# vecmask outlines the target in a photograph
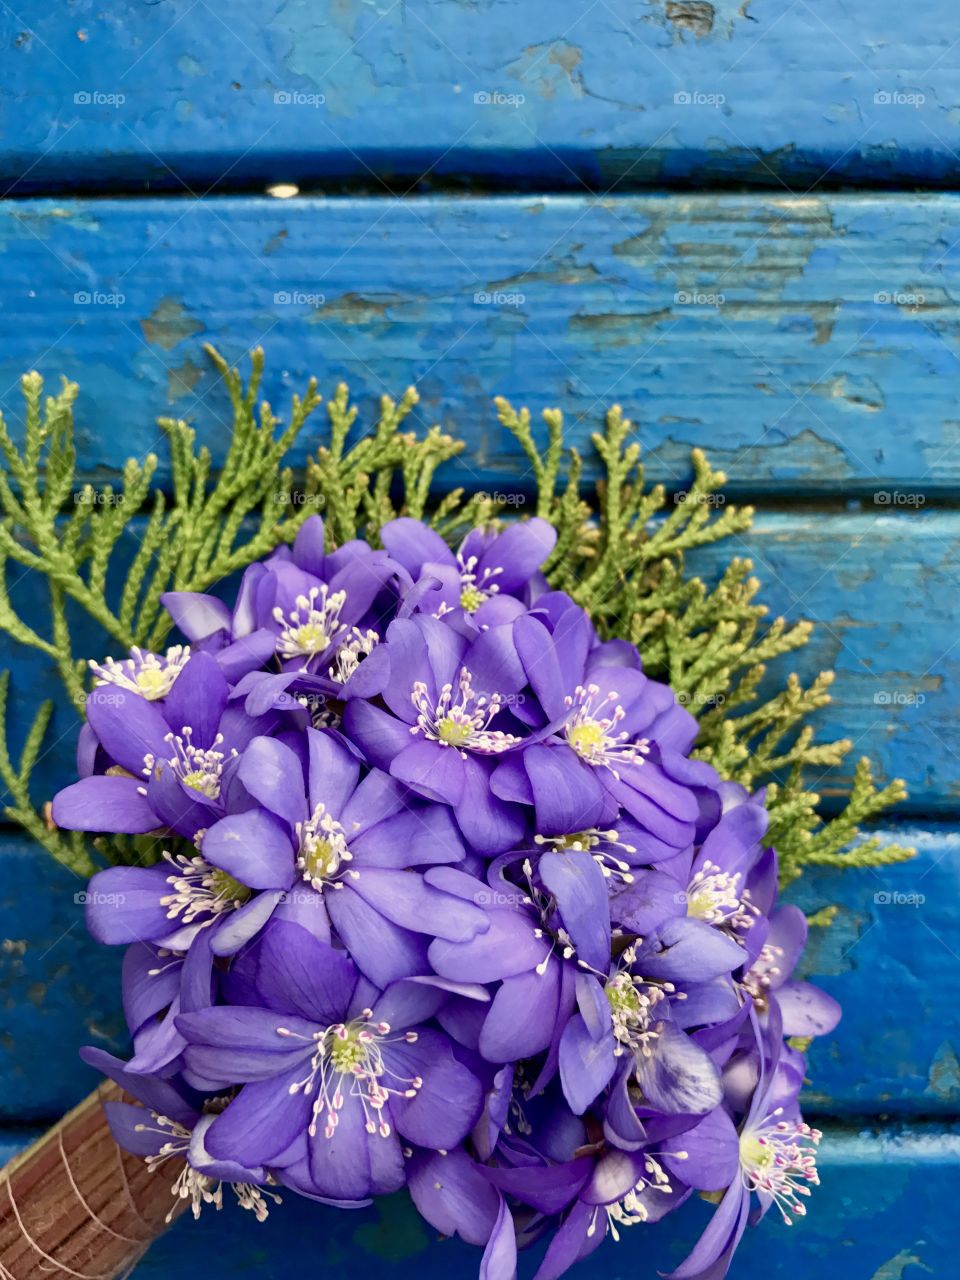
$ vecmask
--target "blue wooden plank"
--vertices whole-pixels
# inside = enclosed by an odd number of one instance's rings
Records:
[[[956,1275],[955,1206],[960,1189],[960,1134],[955,1129],[921,1128],[858,1131],[833,1127],[826,1129],[819,1160],[821,1187],[814,1189],[806,1217],[787,1228],[773,1211],[760,1226],[747,1232],[730,1275],[732,1280],[809,1277],[833,1280],[921,1280],[926,1276],[950,1277]],[[402,1193],[360,1212],[337,1211],[287,1196],[262,1225],[229,1203],[220,1214],[206,1208],[199,1223],[183,1217],[153,1246],[133,1272],[138,1280],[200,1280],[210,1275],[285,1280],[292,1274],[320,1273],[331,1280],[346,1280],[362,1270],[373,1271],[384,1280],[445,1280],[476,1275],[480,1254],[457,1240],[441,1240],[416,1217]],[[690,1248],[711,1212],[704,1203],[694,1200],[657,1228],[636,1227],[622,1232],[620,1244],[608,1240],[571,1274],[581,1280],[649,1280],[675,1266]],[[542,1247],[521,1261],[520,1276],[530,1277]]]
[[[618,400],[637,421],[652,477],[682,488],[691,445],[705,446],[739,491],[858,495],[894,506],[960,490],[960,380],[957,375],[960,202],[955,196],[821,196],[813,198],[723,196],[616,198],[369,199],[13,201],[0,204],[0,403],[18,415],[17,377],[28,367],[82,381],[78,414],[84,465],[94,477],[113,472],[123,452],[142,454],[158,445],[155,417],[165,412],[195,420],[219,457],[225,445],[226,399],[200,348],[209,339],[238,360],[257,341],[266,344],[270,367],[264,391],[279,410],[314,372],[326,394],[345,376],[369,418],[380,395],[417,382],[423,399],[412,420],[421,427],[437,420],[468,435],[470,450],[445,471],[446,482],[511,491],[529,484],[529,470],[491,410],[497,391],[534,410],[558,403],[568,415],[572,439],[586,444],[605,407]]]
[[[848,737],[855,745],[843,767],[826,773],[818,784],[828,803],[848,782],[858,756],[870,754],[882,778],[904,777],[911,792],[905,813],[956,812],[960,747],[960,685],[954,601],[949,587],[960,550],[960,514],[949,511],[919,513],[870,505],[858,512],[761,511],[752,532],[701,551],[690,561],[694,570],[714,579],[735,555],[752,558],[772,617],[811,618],[817,624],[811,644],[774,664],[767,687],[781,686],[791,670],[808,683],[820,670],[835,669],[834,702],[815,720],[821,739]],[[38,653],[15,648],[9,638],[0,635],[0,665],[13,667],[11,722],[15,740],[34,712],[38,689],[56,686],[50,663]],[[46,749],[36,773],[37,799],[48,796],[70,779],[78,721],[71,707],[61,702],[55,713]],[[74,627],[75,651],[94,658],[115,650],[93,627]],[[49,625],[37,613],[33,579],[28,574],[13,592],[14,600],[45,634]]]
[[[119,1046],[125,1033],[119,998],[120,958],[117,951],[97,946],[86,933],[82,900],[84,884],[55,863],[43,850],[4,832],[0,841],[0,1008],[4,1009],[0,1048],[0,1120],[21,1123],[53,1120],[81,1099],[97,1081],[97,1075],[79,1061],[76,1050],[84,1043]]]
[[[85,6],[69,17],[36,0],[4,9],[0,33],[6,51],[0,109],[13,126],[4,130],[0,174],[29,186],[183,185],[348,178],[372,184],[469,174],[507,183],[619,186],[637,182],[746,179],[776,187],[784,179],[808,187],[824,174],[833,180],[950,182],[955,174],[957,53],[948,4],[915,8],[906,23],[897,0],[878,0],[867,9],[771,1],[747,6],[736,0],[627,0],[585,8],[575,0],[530,4],[476,4],[466,0],[411,0],[403,5],[344,0],[332,8],[285,0],[217,8],[182,0],[153,4],[122,0],[102,12]]]
[[[956,1011],[956,927],[952,916],[960,888],[960,832],[946,826],[889,831],[884,838],[918,844],[920,856],[911,864],[877,871],[808,873],[790,892],[807,911],[836,903],[842,910],[830,931],[813,930],[805,968],[843,1004],[846,1016],[835,1034],[811,1050],[809,1106],[825,1114],[956,1114],[960,1100]],[[0,1005],[5,1011],[0,1047],[0,1122],[52,1119],[78,1101],[95,1081],[76,1059],[76,1050],[86,1042],[124,1053],[124,1029],[119,1008],[119,955],[85,936],[79,884],[34,846],[7,834],[0,841]]]
[[[32,1142],[42,1134],[42,1130],[27,1128],[12,1128],[8,1129],[0,1129],[0,1167],[26,1148]]]
[[[955,812],[960,794],[960,731],[956,609],[953,590],[960,547],[960,515],[952,511],[889,515],[890,507],[864,504],[857,512],[760,512],[750,533],[699,552],[690,562],[707,577],[715,578],[735,552],[751,559],[772,617],[809,618],[815,623],[813,639],[805,649],[777,663],[766,688],[782,688],[785,670],[794,670],[806,680],[822,669],[836,671],[832,704],[813,721],[821,738],[848,738],[854,745],[842,768],[824,772],[817,789],[828,799],[849,786],[851,771],[860,755],[870,755],[884,778],[904,777],[911,794],[903,813]]]
[[[811,1047],[807,1107],[823,1114],[960,1114],[960,1030],[956,1010],[958,947],[956,905],[960,897],[960,833],[954,828],[938,825],[926,828],[910,827],[883,836],[917,847],[918,857],[909,863],[861,872],[833,870],[809,873],[791,887],[790,898],[809,913],[830,902],[840,909],[831,928],[812,930],[802,965],[803,971],[841,1002],[845,1015],[835,1034]]]

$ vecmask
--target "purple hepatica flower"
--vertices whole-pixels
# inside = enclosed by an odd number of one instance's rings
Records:
[[[623,1229],[636,1225],[655,1223],[682,1204],[690,1193],[665,1168],[659,1152],[625,1152],[606,1148],[592,1161],[574,1160],[568,1167],[569,1175],[580,1181],[551,1240],[534,1280],[556,1280],[577,1262],[592,1254],[609,1234],[618,1243]],[[586,1163],[586,1176],[577,1168]],[[516,1195],[522,1199],[524,1193],[517,1190]],[[521,1185],[522,1177],[515,1180]]]
[[[58,793],[53,802],[53,821],[65,829],[140,834],[168,828],[191,840],[226,811],[235,788],[237,756],[254,735],[275,729],[279,717],[274,711],[253,719],[237,704],[230,704],[230,687],[212,656],[195,652],[185,664],[166,698],[155,702],[120,686],[106,695],[102,689],[94,689],[87,699],[87,722],[107,763],[104,771],[87,777]]]
[[[629,882],[617,887],[609,902],[613,924],[644,939],[638,950],[639,964],[647,966],[650,975],[686,983],[707,981],[751,963],[755,953],[749,946],[750,932],[757,923],[765,931],[762,913],[769,909],[776,895],[776,860],[772,851],[762,849],[761,841],[769,819],[761,803],[749,802],[729,809],[697,850],[679,854],[658,869],[636,870]]]
[[[142,1105],[113,1101],[105,1102],[105,1111],[115,1140],[123,1149],[144,1159],[152,1173],[171,1160],[185,1162],[171,1188],[171,1194],[178,1200],[188,1200],[195,1220],[206,1203],[222,1209],[224,1182],[232,1189],[240,1207],[252,1211],[259,1222],[268,1216],[268,1199],[280,1204],[280,1196],[265,1187],[269,1176],[261,1166],[252,1168],[235,1161],[216,1161],[205,1149],[205,1137],[223,1100],[205,1103],[176,1087],[172,1082],[137,1073],[127,1064],[98,1048],[89,1047],[80,1050],[81,1059],[116,1082]],[[165,1220],[171,1222],[176,1211],[176,1203]]]
[[[633,946],[624,950],[603,981],[589,972],[577,975],[577,1012],[567,1023],[560,1043],[559,1066],[564,1093],[573,1111],[582,1115],[620,1071],[625,1088],[638,1088],[640,1115],[703,1115],[716,1106],[722,1096],[719,1070],[707,1051],[677,1025],[672,1016],[671,999],[677,989],[672,981],[647,974]]]
[[[426,804],[377,768],[364,773],[356,754],[333,731],[308,729],[290,745],[278,739],[256,738],[241,756],[237,777],[258,807],[224,817],[207,831],[202,843],[203,856],[242,883],[263,891],[251,906],[220,926],[212,945],[218,955],[233,952],[262,928],[274,904],[283,896],[300,920],[306,910],[317,935],[329,942],[328,918],[366,976],[380,986],[425,971],[427,935],[460,940],[488,927],[480,909],[429,886],[412,868],[461,861],[464,849],[447,809]]]
[[[232,681],[276,659],[283,671],[325,673],[343,648],[356,658],[374,647],[382,626],[382,618],[394,615],[398,584],[408,584],[407,572],[385,552],[373,550],[366,542],[351,541],[330,554],[325,552],[323,521],[314,515],[302,524],[291,552],[284,548],[246,570],[233,611],[215,597],[183,592],[168,593],[161,598],[180,630],[193,642],[213,652]]]
[[[212,862],[204,855],[192,855],[164,851],[162,862],[150,867],[120,866],[105,869],[92,877],[86,896],[86,920],[89,931],[100,943],[124,945],[139,940],[174,952],[187,950],[202,929],[217,925],[229,914],[244,907],[260,885],[245,885],[217,863],[215,848]]]
[[[479,528],[471,531],[455,554],[440,535],[419,521],[404,517],[390,522],[381,529],[381,540],[393,559],[403,565],[416,584],[432,578],[437,586],[425,591],[419,601],[420,611],[459,620],[468,619],[479,629],[508,622],[523,613],[534,595],[547,589],[546,581],[538,571],[556,545],[556,530],[544,520],[536,518],[513,524],[501,533]]]
[[[391,623],[384,646],[389,662],[389,680],[381,694],[387,710],[356,698],[347,703],[343,721],[345,734],[359,745],[369,759],[427,799],[451,805],[466,841],[489,856],[513,847],[525,831],[525,821],[520,807],[503,801],[490,791],[491,762],[520,745],[522,726],[513,716],[512,696],[525,682],[508,626],[493,627],[471,642],[437,619],[421,615]]]
[[[182,1016],[177,1022],[188,1043],[184,1058],[193,1071],[212,1082],[242,1083],[241,1091],[206,1132],[206,1148],[215,1159],[255,1161],[281,1168],[303,1161],[304,1137],[310,1185],[316,1195],[352,1200],[397,1190],[406,1181],[401,1139],[432,1150],[456,1148],[477,1120],[483,1103],[480,1081],[454,1056],[443,1033],[415,1025],[437,1008],[437,988],[403,983],[381,995],[363,979],[346,953],[334,950],[297,925],[281,922],[270,928],[255,945],[253,989],[259,1006],[221,1006]]]
[[[802,1057],[783,1048],[779,1024],[772,1033],[760,1037],[761,1071],[744,1119],[738,1127],[722,1105],[681,1137],[687,1158],[682,1166],[666,1163],[688,1186],[707,1192],[725,1192],[710,1222],[688,1258],[670,1275],[670,1280],[722,1280],[748,1222],[752,1195],[757,1193],[760,1218],[775,1204],[787,1225],[806,1212],[804,1201],[819,1182],[816,1165],[816,1150],[822,1134],[801,1120],[797,1098],[803,1079]]]
[[[464,851],[448,811],[410,797],[399,783],[376,769],[360,781],[360,763],[334,734],[308,729],[302,739],[307,759],[306,782],[300,754],[278,739],[255,737],[237,761],[236,780],[245,808],[214,821],[201,837],[199,855],[164,853],[164,862],[152,867],[111,867],[93,876],[87,896],[87,922],[92,935],[102,942],[113,944],[142,940],[175,951],[185,951],[202,930],[211,930],[210,947],[217,956],[233,954],[262,928],[276,909],[313,917],[314,928],[329,940],[329,927],[320,890],[348,889],[348,895],[334,904],[331,914],[354,944],[360,964],[384,982],[419,968],[427,943],[417,941],[402,922],[413,918],[415,931],[446,932],[462,923],[466,913],[457,902],[443,902],[415,876],[401,874],[410,866],[460,861]],[[437,923],[430,908],[449,908]],[[483,925],[482,916],[473,912],[474,923]]]
[[[488,1164],[479,1171],[502,1192],[534,1213],[525,1230],[531,1240],[550,1227],[554,1234],[537,1275],[538,1280],[553,1280],[598,1247],[608,1232],[617,1241],[623,1228],[657,1221],[685,1201],[690,1192],[664,1167],[665,1153],[652,1148],[628,1152],[611,1148],[568,1111],[560,1097],[545,1094],[526,1108],[524,1129],[506,1135],[496,1151],[496,1164]],[[457,1209],[441,1188],[434,1195],[450,1212]],[[682,1160],[683,1153],[672,1149],[680,1144],[670,1142],[670,1154]]]
[[[622,647],[599,644],[587,614],[565,597],[552,596],[545,607],[515,621],[512,637],[533,697],[520,702],[517,713],[533,725],[535,732],[522,751],[509,756],[494,773],[491,787],[502,799],[534,805],[537,831],[547,836],[613,825],[622,809],[641,837],[639,851],[642,862],[660,862],[692,846],[699,825],[719,812],[716,775],[709,766],[685,759],[696,732],[695,720],[677,704],[670,688],[649,679],[636,667],[624,665]],[[532,723],[539,707],[540,723]]]

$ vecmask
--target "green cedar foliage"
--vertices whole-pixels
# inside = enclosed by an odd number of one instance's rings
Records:
[[[330,547],[359,536],[376,543],[380,525],[401,513],[425,519],[453,543],[475,524],[495,520],[500,510],[491,496],[455,490],[439,499],[431,492],[435,470],[465,447],[435,426],[422,436],[402,428],[418,398],[412,387],[396,402],[384,395],[375,427],[360,433],[343,383],[327,404],[327,438],[297,476],[284,459],[321,402],[314,379],[293,402],[286,427],[259,395],[264,352],[255,349],[248,384],[211,348],[206,349],[225,380],[234,418],[227,458],[218,474],[187,422],[161,418],[173,475],[169,494],[153,486],[157,456],[126,462],[120,487],[96,490],[78,482],[72,411],[78,388],[65,380],[59,393],[44,399],[42,379],[34,372],[21,379],[26,409],[23,444],[16,444],[0,416],[0,630],[51,659],[73,704],[83,708],[89,655],[76,653],[69,619],[82,612],[102,630],[104,650],[160,649],[171,626],[159,600],[166,590],[205,591],[294,538],[304,518],[322,511]],[[724,777],[765,791],[784,884],[807,866],[877,866],[911,856],[911,850],[860,838],[860,826],[905,796],[899,779],[878,790],[865,759],[856,768],[851,792],[838,816],[823,821],[808,778],[841,761],[851,745],[845,741],[817,744],[808,720],[829,698],[830,672],[805,687],[792,674],[781,691],[765,699],[759,690],[769,662],[807,643],[811,624],[767,621],[749,561],[734,558],[712,589],[686,570],[686,553],[749,528],[754,512],[716,499],[725,478],[694,450],[692,485],[682,501],[671,503],[662,485],[647,488],[632,425],[615,406],[593,440],[602,473],[593,499],[581,493],[582,457],[564,444],[561,412],[545,411],[546,440],[537,444],[528,413],[497,399],[499,418],[525,452],[536,484],[536,514],[555,524],[559,541],[545,571],[553,587],[567,591],[590,612],[602,635],[626,637],[640,648],[646,671],[670,683],[701,725],[695,753]],[[30,776],[41,749],[54,703],[41,704],[17,762],[11,758],[5,728],[9,672],[0,677],[0,774],[8,793],[4,813],[77,874],[89,875],[100,860],[140,860],[138,840],[98,841],[92,851],[81,836],[57,830],[31,796]],[[43,581],[46,626],[25,622],[11,600],[9,584],[28,571]]]

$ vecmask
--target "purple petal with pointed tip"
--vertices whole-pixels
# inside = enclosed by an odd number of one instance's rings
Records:
[[[538,863],[541,880],[555,899],[565,927],[573,942],[578,958],[595,971],[604,972],[609,965],[611,944],[610,921],[607,882],[602,869],[595,859],[586,850],[543,853]]]

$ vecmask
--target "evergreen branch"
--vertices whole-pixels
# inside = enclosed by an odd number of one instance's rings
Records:
[[[72,648],[67,602],[98,624],[107,643],[159,649],[172,625],[160,602],[165,590],[205,591],[292,539],[313,511],[323,511],[329,549],[359,536],[378,546],[380,525],[400,514],[426,519],[452,543],[472,526],[497,521],[492,497],[455,490],[430,506],[436,471],[465,446],[435,425],[419,436],[405,428],[419,398],[412,387],[397,401],[384,396],[373,430],[355,434],[358,413],[342,383],[326,406],[330,433],[298,478],[285,461],[320,400],[314,379],[293,403],[286,427],[260,395],[263,350],[252,351],[248,383],[213,348],[206,348],[226,384],[234,421],[228,451],[218,475],[192,427],[180,420],[160,419],[170,458],[171,492],[152,492],[157,456],[126,462],[121,491],[77,484],[73,409],[78,387],[65,381],[59,394],[42,399],[43,381],[34,373],[21,380],[26,407],[23,446],[18,446],[0,416],[0,631],[53,660],[72,700],[82,705],[85,664]],[[538,445],[528,412],[497,399],[499,421],[516,439],[532,470],[536,488],[535,513],[556,526],[557,543],[545,569],[552,586],[568,592],[590,613],[602,637],[623,637],[639,647],[647,672],[669,683],[700,724],[695,755],[712,763],[723,777],[753,788],[764,785],[784,882],[808,867],[882,865],[911,855],[911,851],[860,836],[860,828],[905,794],[899,780],[878,790],[865,760],[857,766],[847,804],[835,818],[823,821],[808,773],[841,763],[849,742],[816,743],[808,718],[828,701],[832,674],[823,672],[806,689],[794,675],[772,698],[761,695],[770,662],[806,644],[811,624],[767,619],[749,561],[735,557],[712,588],[686,570],[687,553],[749,529],[753,511],[724,503],[724,477],[695,449],[690,489],[670,500],[662,484],[648,488],[632,422],[614,405],[593,441],[601,471],[593,504],[582,495],[583,461],[576,449],[565,449],[561,411],[545,410],[546,444]],[[30,800],[29,781],[51,713],[41,707],[16,768],[7,749],[4,725],[8,676],[0,684],[0,772],[13,802],[6,810],[63,863],[86,874],[95,865],[81,838],[54,830]],[[46,577],[50,600],[45,621],[22,616],[11,594],[14,568]],[[99,851],[111,861],[150,857],[148,845],[130,840]],[[120,576],[124,581],[116,600],[110,583]]]
[[[726,476],[711,468],[700,450],[692,451],[693,478],[688,492],[677,494],[671,511],[662,485],[646,490],[638,443],[632,440],[633,427],[617,405],[607,414],[605,431],[592,438],[601,466],[595,513],[579,497],[580,459],[572,450],[568,455],[568,487],[560,500],[556,493],[562,420],[558,410],[546,410],[547,446],[541,453],[532,433],[529,413],[497,399],[499,421],[513,433],[530,463],[538,486],[537,512],[558,527],[558,545],[546,569],[552,586],[568,591],[589,612],[603,637],[623,636],[639,647],[646,672],[668,682],[701,725],[694,755],[711,763],[723,777],[753,788],[766,784],[771,823],[768,839],[778,848],[782,882],[789,883],[807,866],[877,866],[912,856],[913,851],[861,837],[860,826],[905,797],[900,780],[878,790],[865,760],[858,764],[850,796],[840,814],[826,822],[818,813],[819,796],[805,786],[808,771],[838,765],[851,747],[848,741],[817,744],[808,718],[828,702],[832,673],[821,673],[807,689],[791,674],[785,689],[763,702],[758,696],[769,662],[806,645],[813,627],[807,622],[766,621],[766,608],[755,600],[759,586],[748,560],[733,559],[712,591],[685,570],[686,553],[750,528],[754,510],[725,504],[721,490]]]
[[[31,725],[17,767],[12,763],[6,733],[9,672],[4,670],[0,675],[0,773],[10,802],[3,805],[4,816],[21,826],[59,862],[77,875],[87,880],[97,868],[85,846],[82,834],[75,832],[60,832],[35,807],[30,795],[29,780],[40,753],[54,707],[52,699],[41,704]]]

